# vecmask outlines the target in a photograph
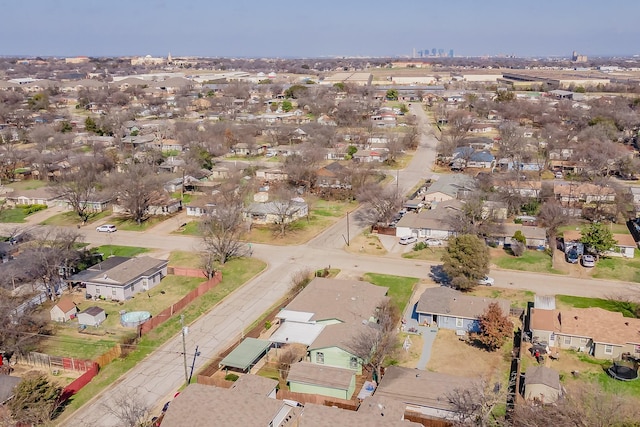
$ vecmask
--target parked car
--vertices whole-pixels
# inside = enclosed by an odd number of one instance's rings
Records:
[[[490,276],[486,276],[483,278],[478,280],[477,283],[480,285],[491,286],[493,285],[495,281],[494,278],[488,277]]]
[[[555,178],[558,179],[562,179],[563,177],[563,176],[562,172],[556,172],[555,174]]]
[[[427,238],[424,242],[427,246],[441,246],[445,243],[442,240],[438,239],[431,238]]]
[[[117,229],[115,225],[108,224],[104,224],[97,227],[96,226],[96,231],[100,232],[104,232],[111,233],[117,231]]]
[[[582,256],[581,260],[584,267],[595,267],[595,256],[586,254]]]
[[[413,235],[408,235],[400,238],[399,243],[399,244],[404,245],[412,244],[417,242],[417,237]]]
[[[574,264],[578,263],[579,259],[579,254],[577,249],[575,248],[571,248],[570,250],[566,252],[566,258],[567,262]]]

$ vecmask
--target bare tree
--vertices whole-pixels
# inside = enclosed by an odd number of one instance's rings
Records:
[[[203,262],[205,270],[211,278],[215,270],[215,263],[224,264],[232,258],[242,255],[246,245],[239,240],[242,233],[243,194],[238,187],[232,188],[227,184],[227,189],[220,192],[214,202],[214,206],[209,214],[205,216],[200,225],[205,251]]]
[[[162,184],[162,177],[156,174],[151,166],[143,163],[134,163],[129,165],[123,173],[112,175],[111,179],[111,183],[114,189],[114,193],[118,200],[118,202],[139,225],[147,218],[149,208],[160,199],[163,193]]]
[[[456,389],[452,392],[447,394],[446,398],[453,407],[456,416],[452,423],[456,426],[477,426],[482,427],[494,425],[500,425],[501,420],[495,419],[493,415],[495,407],[505,404],[509,387],[504,387],[499,383],[491,384],[491,382],[485,379],[480,379],[471,383],[469,387]]]
[[[554,201],[545,201],[540,209],[539,218],[542,223],[547,229],[547,237],[552,248],[555,248],[555,239],[559,228],[567,223],[569,219],[565,214],[562,207]]]
[[[51,187],[52,192],[62,200],[66,201],[77,214],[84,224],[88,220],[92,212],[90,202],[92,202],[91,198],[96,195],[96,188],[99,182],[99,175],[100,171],[95,163],[86,161],[81,163],[77,167],[62,175],[59,180],[55,181]]]
[[[393,352],[397,343],[397,338],[398,322],[400,318],[400,314],[397,306],[389,299],[384,299],[377,308],[376,316],[377,322],[363,325],[361,330],[353,339],[350,345],[356,356],[361,359],[363,364],[369,367],[378,381],[381,377],[381,369],[385,358]]]
[[[135,390],[131,390],[125,393],[115,395],[113,401],[108,404],[103,404],[103,408],[117,419],[123,427],[145,427],[150,425],[148,418],[150,414],[150,407],[142,398],[143,394],[142,391]]]
[[[382,222],[387,222],[402,206],[403,200],[401,195],[397,192],[395,188],[383,187],[379,184],[368,184],[359,190],[356,196],[358,201],[366,205],[357,212],[357,218],[362,222],[372,225]]]
[[[269,213],[275,217],[274,230],[277,235],[283,236],[291,229],[295,217],[298,216],[298,212],[306,206],[309,207],[305,203],[298,200],[297,196],[294,192],[287,188],[281,188],[271,194],[273,199],[268,205],[269,207]]]

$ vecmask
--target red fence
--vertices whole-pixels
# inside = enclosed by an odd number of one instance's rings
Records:
[[[167,308],[140,326],[140,335],[144,335],[168,320],[172,316],[180,312],[189,304],[193,301],[218,285],[222,279],[222,275],[221,272],[216,272],[213,278],[202,283],[180,300]]]
[[[199,269],[195,269],[169,266],[167,270],[168,274],[173,275],[180,276],[193,277],[197,277],[207,279],[207,274],[203,270]]]
[[[61,402],[65,402],[67,400],[81,389],[93,379],[97,374],[99,370],[98,364],[94,362],[90,362],[91,364],[90,369],[64,388],[60,398]]]

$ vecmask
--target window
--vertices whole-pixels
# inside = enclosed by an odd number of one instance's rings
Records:
[[[117,294],[115,289],[112,290],[112,295],[115,296],[117,295],[115,294]]]
[[[456,327],[458,328],[462,328],[464,325],[464,319],[460,318],[456,318]]]
[[[353,369],[357,369],[358,367],[358,361],[357,357],[351,357],[350,360],[350,368]]]
[[[613,354],[613,346],[611,345],[604,345],[604,354],[608,354],[609,355]]]
[[[567,345],[571,345],[572,337],[568,336],[565,336],[564,339],[564,344]]]
[[[317,352],[316,355],[316,363],[320,364],[324,364],[324,354],[321,352]]]
[[[100,288],[98,287],[96,287],[96,295],[100,295]]]

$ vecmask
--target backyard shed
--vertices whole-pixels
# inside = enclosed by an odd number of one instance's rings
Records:
[[[91,326],[98,326],[106,320],[106,315],[105,310],[96,306],[92,306],[77,314],[78,321],[80,325]]]
[[[232,368],[237,369],[243,372],[247,372],[268,350],[272,346],[270,341],[253,338],[245,338],[239,345],[220,362],[219,368]]]
[[[72,299],[71,295],[63,295],[60,299],[50,310],[51,321],[61,322],[65,322],[71,320],[76,314],[78,310]]]

